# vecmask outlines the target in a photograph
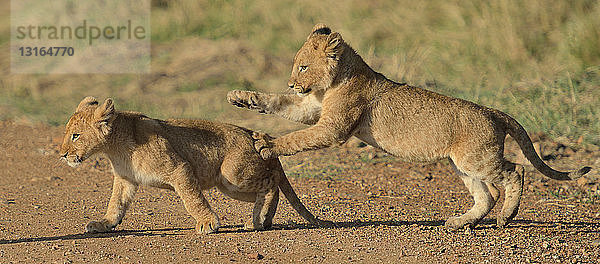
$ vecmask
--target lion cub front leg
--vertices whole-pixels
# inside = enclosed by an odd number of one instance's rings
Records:
[[[192,179],[191,173],[185,173],[185,174],[177,176],[174,186],[176,192],[181,198],[187,211],[196,219],[196,233],[203,234],[213,233],[217,231],[220,225],[218,216],[216,214],[212,209],[202,192],[196,181]]]
[[[297,122],[310,125],[316,124],[320,117],[322,106],[321,100],[323,96],[321,91],[316,91],[304,97],[300,97],[296,95],[286,94],[269,94],[251,91],[234,90],[227,93],[227,98],[228,102],[236,106],[251,109],[266,114],[274,114],[286,119]]]
[[[86,232],[93,233],[109,232],[114,229],[117,225],[121,223],[126,211],[134,197],[137,190],[137,185],[117,175],[114,175],[112,194],[105,215],[101,220],[89,222],[86,226]]]
[[[272,109],[274,109],[270,103],[270,99],[273,95],[251,91],[235,90],[232,91],[228,92],[227,97],[228,102],[237,107],[242,107],[257,111],[261,113],[269,114],[273,113]]]

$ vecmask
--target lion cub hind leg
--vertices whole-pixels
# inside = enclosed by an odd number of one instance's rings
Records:
[[[244,229],[249,231],[252,230],[270,229],[272,225],[272,220],[274,216],[278,203],[278,195],[279,197],[278,188],[277,191],[272,198],[270,195],[272,194],[268,193],[246,192],[241,192],[233,191],[223,186],[218,186],[219,190],[226,195],[232,198],[240,201],[249,202],[255,203],[255,207],[257,206],[256,204],[257,198],[264,200],[259,202],[264,204],[260,210],[259,216],[260,222],[259,220],[260,226],[259,224],[256,228],[254,223],[255,215],[255,211],[253,208],[253,214],[251,218],[244,224]]]
[[[451,158],[450,162],[457,174],[461,179],[474,199],[474,206],[464,214],[458,217],[451,217],[447,220],[445,225],[450,229],[456,230],[466,226],[474,226],[489,213],[499,199],[499,191],[495,184],[485,175],[495,175],[494,169],[490,169],[490,164],[494,164],[494,162],[489,162],[497,159],[497,155],[488,156],[488,162],[481,158],[485,156],[485,153],[480,153],[482,154],[475,156],[480,159],[473,158],[473,155],[464,155],[459,161],[461,166],[456,165]],[[473,160],[478,160],[480,163],[489,163],[486,165],[475,165]],[[467,174],[463,170],[469,171]]]
[[[453,230],[459,229],[466,226],[474,226],[489,213],[496,203],[496,200],[485,182],[468,176],[463,174],[461,178],[469,190],[475,202],[472,208],[462,215],[458,217],[451,217],[446,221],[445,226]]]
[[[279,187],[275,187],[265,194],[265,202],[260,214],[261,223],[264,229],[271,229],[272,227],[273,219],[275,215],[277,208],[279,200]]]
[[[176,192],[180,197],[183,200],[184,206],[188,212],[196,219],[196,232],[199,234],[204,234],[213,233],[217,231],[220,225],[218,216],[216,214],[212,209],[204,196],[200,187],[195,180],[192,180],[191,173],[185,173],[179,177],[173,177],[178,180],[173,184]]]
[[[245,230],[264,230],[272,228],[272,221],[276,211],[279,200],[279,188],[276,186],[265,191],[257,192],[256,199],[254,204],[252,217],[251,221],[247,222],[245,226]]]
[[[494,202],[497,202],[499,198],[500,194],[500,192],[496,184],[495,183],[485,182],[485,183],[489,190],[491,195],[494,200]]]
[[[503,166],[502,177],[502,181],[505,191],[505,200],[501,211],[497,219],[497,225],[500,227],[504,227],[517,215],[523,190],[524,180],[524,166],[507,161],[505,161]]]

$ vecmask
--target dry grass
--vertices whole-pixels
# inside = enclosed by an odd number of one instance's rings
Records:
[[[600,76],[600,4],[596,1],[544,1],[540,0],[522,1],[507,0],[491,1],[314,1],[244,1],[240,0],[222,1],[153,1],[155,7],[152,11],[153,73],[141,76],[127,75],[71,75],[49,76],[43,75],[9,76],[8,54],[1,53],[0,118],[17,118],[62,124],[72,109],[83,96],[116,97],[118,106],[146,112],[157,117],[186,117],[218,119],[272,132],[288,131],[299,127],[280,119],[262,116],[228,106],[223,98],[229,89],[250,89],[283,93],[292,57],[316,22],[324,22],[340,33],[377,70],[389,77],[498,108],[513,115],[531,131],[541,131],[575,140],[582,136],[585,142],[600,145]],[[2,48],[7,44],[8,20],[4,19],[0,28]],[[3,18],[9,9],[1,8]]]

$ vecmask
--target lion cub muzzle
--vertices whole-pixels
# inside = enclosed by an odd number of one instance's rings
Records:
[[[72,167],[76,167],[81,164],[81,162],[85,159],[76,154],[71,154],[70,156],[68,152],[63,153],[65,154],[60,155],[60,159],[66,161],[69,166]]]
[[[288,84],[290,89],[292,89],[298,96],[303,97],[309,94],[312,90],[311,88],[306,88],[301,85],[293,83],[289,84]]]

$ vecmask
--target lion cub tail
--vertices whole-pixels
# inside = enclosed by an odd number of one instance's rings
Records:
[[[550,178],[557,180],[573,180],[579,178],[590,171],[591,167],[586,166],[576,171],[567,172],[563,172],[555,170],[550,167],[545,163],[544,163],[535,150],[531,140],[526,131],[515,119],[500,111],[496,110],[494,112],[500,120],[501,120],[505,123],[508,134],[516,140],[524,155],[538,171]]]
[[[300,215],[302,217],[311,224],[323,227],[330,227],[334,226],[333,222],[321,220],[316,218],[303,204],[298,197],[282,169],[281,170],[281,178],[279,183],[279,187],[282,192],[291,205]]]

